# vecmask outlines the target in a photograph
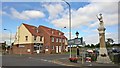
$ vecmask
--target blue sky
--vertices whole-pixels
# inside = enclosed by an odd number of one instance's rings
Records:
[[[2,2],[2,10],[0,10],[0,15],[2,15],[2,30],[5,28],[11,30],[12,32],[12,38],[14,41],[14,36],[16,32],[17,28],[17,26],[20,26],[22,22],[23,23],[24,23],[36,26],[42,25],[59,30],[61,30],[65,25],[67,28],[62,30],[65,34],[65,36],[69,38],[69,32],[68,12],[68,5],[64,2]],[[117,2],[101,2],[69,2],[71,6],[72,16],[72,38],[75,38],[75,32],[78,31],[80,35],[79,36],[79,37],[83,37],[85,42],[88,44],[95,44],[99,42],[98,33],[97,29],[99,25],[99,22],[96,17],[97,14],[102,13],[103,15],[103,19],[105,23],[106,31],[106,38],[113,38],[115,41],[116,44],[118,41],[118,27],[117,8]],[[9,32],[7,31],[3,31],[3,40],[0,41],[2,41],[7,40],[9,44]]]

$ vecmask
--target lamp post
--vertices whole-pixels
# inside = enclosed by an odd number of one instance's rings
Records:
[[[4,29],[4,30],[9,31],[10,35],[10,45],[11,45],[11,41],[12,31],[8,29]],[[11,46],[9,47],[11,48]]]
[[[64,48],[62,46],[63,42],[62,35],[61,33],[61,52],[62,52],[62,48]],[[61,32],[62,32],[63,29],[66,28],[66,27],[63,28],[61,28]]]
[[[10,35],[10,44],[11,46],[11,41],[12,31],[7,29],[3,29],[9,31]]]
[[[78,45],[76,47],[76,57],[80,56],[79,55],[79,52]],[[78,39],[79,32],[74,33],[76,34],[77,38],[75,39]]]
[[[67,1],[63,0],[69,7],[69,40],[71,40],[71,6],[70,5]],[[71,57],[71,44],[70,46],[70,59]]]

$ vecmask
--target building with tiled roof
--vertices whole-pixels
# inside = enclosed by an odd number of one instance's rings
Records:
[[[39,52],[51,54],[52,53],[59,53],[67,51],[67,39],[64,35],[64,33],[58,30],[46,27],[47,26],[40,26],[38,27],[26,24],[24,24],[24,23],[20,25],[17,30],[15,39],[13,47],[12,47],[14,55],[15,54],[28,54],[41,53]]]

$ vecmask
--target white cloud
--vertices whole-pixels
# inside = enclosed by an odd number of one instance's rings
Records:
[[[114,33],[106,33],[106,41],[107,39],[108,38],[112,38],[114,41],[114,43],[118,43],[119,42],[118,39],[118,32]]]
[[[87,45],[88,44],[97,44],[99,42],[99,38],[97,32],[96,34],[88,35],[84,37],[84,39]]]
[[[1,37],[0,42],[2,42],[6,41],[8,45],[9,43],[10,45],[10,33],[5,33],[3,32],[0,37],[0,39]],[[15,34],[12,34],[11,39],[11,44],[13,42],[15,38]]]
[[[19,13],[16,9],[12,8],[11,9],[11,15],[16,18],[26,20],[38,18],[42,18],[46,16],[45,15],[43,12],[35,10],[27,10],[20,12]]]
[[[0,11],[0,17],[2,15],[6,15],[7,13],[1,10]]]
[[[78,8],[80,9],[75,10],[71,9],[72,13],[71,12],[72,16],[71,20],[72,24],[72,28],[80,27],[85,25],[86,26],[91,27],[95,27],[99,25],[99,21],[97,19],[96,15],[100,13],[104,14],[103,15],[103,19],[105,23],[106,26],[110,26],[118,24],[118,3],[116,2],[91,2],[91,3],[83,7]],[[56,26],[57,27],[62,27],[67,26],[67,27],[69,26],[69,22],[68,9],[64,9],[64,12],[63,9],[58,11],[55,11],[58,9],[54,8],[53,10],[49,8],[48,12],[49,12],[51,19],[52,17],[55,19],[51,20],[52,24]],[[50,5],[46,5],[46,7],[54,6],[54,7],[57,5],[51,4]],[[57,16],[59,16],[61,14],[62,16],[58,18]],[[62,14],[60,12],[63,11]],[[63,6],[62,3],[61,6]]]
[[[64,9],[62,5],[60,4],[56,4],[56,2],[53,6],[53,4],[44,4],[43,7],[45,7],[49,13],[49,18],[50,20],[53,19],[57,18],[59,16],[59,12],[60,14]]]
[[[95,44],[99,43],[99,34],[97,33],[93,33],[95,34],[90,34],[84,37],[84,39],[87,45],[88,44]],[[113,43],[118,43],[118,33],[106,33],[105,36],[105,41],[107,41],[107,38],[112,38],[115,42]]]
[[[89,0],[87,1],[94,2],[118,2],[120,0]]]
[[[86,33],[86,37],[84,34],[84,40],[85,40],[87,44],[97,44],[99,41],[99,36],[97,28],[98,28],[99,24],[99,22],[96,16],[97,14],[102,13],[103,19],[105,26],[105,27],[110,26],[116,25],[117,27],[118,21],[118,3],[116,2],[106,2],[102,1],[104,2],[91,2],[90,4],[86,5],[83,7],[81,7],[75,10],[76,9],[71,9],[72,13],[71,12],[72,16],[71,20],[72,26],[72,28],[76,28],[77,30],[77,27],[85,27],[88,29],[86,30],[83,28],[84,29],[79,29],[82,31]],[[69,15],[68,9],[63,8],[65,9],[64,10],[62,13],[58,12],[60,13],[55,13],[54,19],[51,20],[51,22],[54,26],[62,28],[62,27],[66,26],[68,29],[69,25],[69,18],[68,13]],[[106,33],[106,38],[109,38],[110,37],[114,39],[116,43],[118,42],[117,39],[118,38],[117,34],[113,33],[110,34]],[[68,32],[66,33],[65,31],[65,35],[68,39],[69,38],[69,34]],[[73,36],[72,34],[72,38],[75,38],[74,34]],[[54,4],[50,4],[50,5],[55,6]],[[50,13],[48,10],[49,14],[51,14],[53,13]],[[64,6],[62,3],[61,6]],[[52,15],[50,16],[52,19]],[[54,13],[54,10],[50,10],[53,11]],[[61,16],[58,15],[62,15],[63,16]],[[59,17],[58,17],[56,16],[60,16]]]

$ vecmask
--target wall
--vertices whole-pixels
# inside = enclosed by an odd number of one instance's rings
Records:
[[[14,45],[12,48],[13,55],[14,54],[21,54],[19,55],[26,54],[33,54],[34,52],[33,48],[34,50],[33,44],[20,44],[24,46],[25,47],[19,47],[19,45]],[[30,52],[26,51],[29,49],[30,49]]]
[[[14,44],[23,44],[32,43],[32,35],[31,34],[23,24],[19,27],[19,28],[16,34],[16,38]],[[28,36],[28,40],[26,41],[25,35],[26,36]],[[19,39],[18,37],[19,35]]]

